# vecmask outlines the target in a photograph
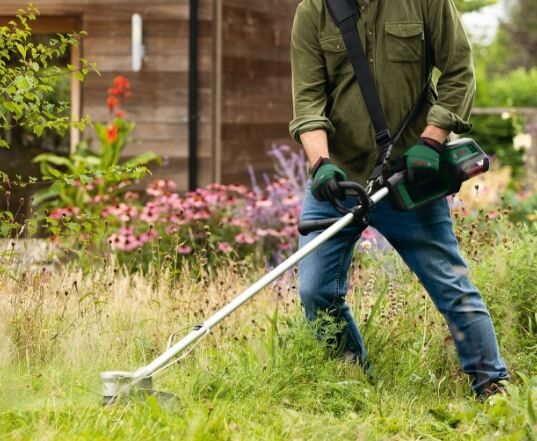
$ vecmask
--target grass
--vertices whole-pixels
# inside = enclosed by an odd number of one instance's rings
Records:
[[[326,347],[317,341],[296,300],[294,274],[290,274],[233,315],[200,343],[184,361],[155,378],[156,388],[175,393],[180,401],[172,407],[161,406],[153,397],[102,408],[99,373],[105,370],[134,370],[163,351],[168,335],[183,326],[197,323],[228,302],[264,272],[251,264],[230,261],[218,268],[195,274],[187,266],[178,271],[168,268],[152,269],[147,275],[127,274],[115,266],[79,268],[75,264],[56,273],[8,268],[0,274],[0,439],[19,440],[332,440],[537,440],[537,241],[534,229],[493,229],[474,222],[459,229],[472,270],[472,280],[482,289],[495,321],[503,353],[514,376],[507,396],[498,396],[483,403],[473,400],[467,378],[460,373],[458,361],[446,327],[421,287],[395,255],[364,255],[352,272],[350,302],[360,323],[379,380],[371,385],[356,366],[332,357]]]

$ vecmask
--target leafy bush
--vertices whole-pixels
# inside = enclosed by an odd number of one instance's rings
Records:
[[[144,166],[153,161],[159,161],[159,156],[152,152],[147,152],[121,163],[121,154],[125,147],[134,128],[134,123],[125,120],[125,113],[118,108],[122,101],[130,96],[130,83],[124,76],[117,76],[114,81],[114,86],[110,88],[107,103],[109,110],[109,120],[108,124],[96,123],[95,127],[100,147],[96,150],[92,148],[92,139],[87,139],[78,144],[74,153],[67,157],[49,153],[39,155],[33,160],[40,165],[42,175],[47,179],[56,181],[51,186],[35,195],[34,204],[42,208],[75,209],[97,214],[101,208],[100,203],[120,196],[128,185],[128,181],[140,178],[147,171]]]
[[[487,108],[537,107],[537,68],[526,69],[520,68],[511,71],[505,72],[505,54],[501,49],[505,49],[505,43],[495,42],[488,46],[475,46],[476,57],[477,91],[475,106]],[[477,115],[472,116],[473,129],[471,133],[487,152],[496,156],[502,164],[512,167],[514,178],[520,181],[524,175],[524,152],[515,148],[513,144],[513,138],[526,130],[526,122],[524,117],[516,114],[494,115],[495,116]],[[504,38],[503,33],[498,33],[498,39]]]
[[[0,139],[0,148],[10,148],[4,136],[15,125],[26,127],[38,136],[48,129],[61,134],[71,127],[83,129],[90,119],[86,117],[79,121],[70,121],[69,105],[65,102],[54,103],[47,97],[62,74],[76,72],[80,81],[91,71],[97,71],[95,64],[81,58],[81,66],[68,66],[64,69],[57,66],[51,66],[51,62],[65,53],[69,47],[78,47],[81,39],[85,36],[86,32],[59,34],[47,44],[29,42],[32,35],[30,24],[37,19],[40,11],[31,4],[25,9],[19,9],[16,19],[10,20],[7,25],[0,27],[0,126],[2,132]]]

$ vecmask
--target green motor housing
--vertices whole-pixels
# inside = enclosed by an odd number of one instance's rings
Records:
[[[440,169],[434,179],[410,185],[407,180],[406,171],[401,171],[392,175],[386,182],[390,192],[389,198],[393,208],[400,211],[409,211],[417,209],[434,201],[459,192],[463,182],[488,171],[490,166],[489,158],[474,139],[464,138],[448,143],[440,155]]]

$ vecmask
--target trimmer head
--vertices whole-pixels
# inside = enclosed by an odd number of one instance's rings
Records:
[[[150,394],[152,391],[152,378],[150,377],[145,378],[134,383],[134,376],[132,372],[120,371],[109,371],[101,373],[101,379],[103,383],[103,404],[107,405],[115,403],[123,398],[130,396],[133,392]]]
[[[103,383],[103,406],[115,404],[133,397],[142,398],[149,396],[155,397],[159,403],[164,406],[169,406],[178,403],[178,398],[173,394],[166,392],[152,390],[153,382],[151,377],[147,377],[140,380],[135,380],[134,373],[122,371],[109,371],[101,373],[101,379]]]

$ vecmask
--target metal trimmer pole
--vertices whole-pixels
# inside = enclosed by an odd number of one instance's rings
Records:
[[[327,229],[246,290],[226,306],[217,312],[185,337],[170,348],[148,365],[133,372],[113,371],[100,373],[103,384],[103,395],[105,404],[113,402],[123,394],[129,394],[133,386],[142,391],[150,391],[152,386],[152,375],[169,364],[175,358],[191,345],[210,332],[210,330],[263,289],[293,267],[301,260],[345,228],[354,222],[354,213],[348,213]],[[370,197],[374,205],[388,195],[388,188],[383,188]]]

